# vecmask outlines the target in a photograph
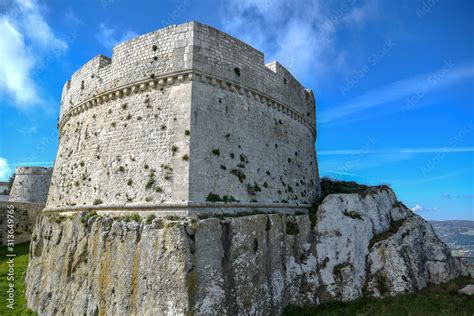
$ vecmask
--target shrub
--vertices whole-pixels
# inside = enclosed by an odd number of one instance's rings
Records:
[[[155,176],[153,171],[151,172],[150,172],[148,180],[145,186],[146,189],[149,189],[154,185],[155,181],[154,176]]]
[[[103,203],[104,202],[100,199],[96,199],[93,201],[93,205],[98,205]]]
[[[132,179],[128,179],[127,184],[129,186],[131,186],[133,183]]]
[[[344,215],[349,217],[353,219],[357,219],[362,220],[362,217],[357,213],[353,211],[345,211],[347,210],[343,211],[343,213]]]
[[[212,152],[215,156],[219,156],[220,154],[220,153],[219,149],[213,149]]]
[[[185,136],[189,136],[190,135],[190,131],[186,129],[184,132],[184,134]]]
[[[138,223],[142,222],[141,221],[141,218],[139,214],[135,213],[131,215],[130,218],[132,220]]]
[[[224,201],[226,203],[237,202],[237,201],[233,196],[229,195],[224,195],[222,199],[222,201]]]
[[[97,215],[97,212],[95,211],[89,211],[85,216],[81,218],[81,222],[84,223],[85,223],[92,217]]]
[[[261,192],[261,188],[259,187],[257,183],[256,184],[255,181],[253,186],[249,184],[247,186],[247,190],[248,194],[252,196],[256,195],[257,192]]]
[[[290,222],[290,221],[286,223],[285,231],[287,235],[297,235],[299,233],[299,229],[297,223],[295,222]]]
[[[161,130],[165,130],[167,128],[166,125],[161,125],[161,128],[160,126]]]
[[[369,249],[371,249],[377,242],[388,239],[391,236],[398,232],[399,228],[403,225],[405,219],[401,219],[397,221],[391,221],[390,226],[387,231],[374,235],[371,239],[369,243]]]
[[[151,224],[152,222],[156,217],[154,214],[151,214],[147,216],[146,221],[147,224]]]
[[[243,183],[243,182],[246,178],[245,174],[240,170],[238,169],[232,169],[230,172],[230,173],[238,178],[241,183]]]
[[[173,155],[178,151],[178,147],[175,145],[174,144],[171,148],[171,151]]]
[[[189,156],[186,154],[182,156],[182,160],[187,161],[189,160]]]
[[[156,187],[155,191],[158,193],[162,193],[163,191],[161,187]]]
[[[210,192],[206,198],[206,201],[211,202],[215,202],[222,201],[221,197],[217,194],[211,193]]]

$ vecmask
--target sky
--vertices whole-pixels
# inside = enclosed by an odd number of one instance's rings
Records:
[[[444,0],[377,1],[373,0],[313,1],[251,0],[203,1],[182,0],[170,1],[83,0],[72,1],[0,0],[0,177],[5,182],[18,165],[52,166],[58,145],[57,125],[62,87],[76,69],[98,54],[111,55],[113,46],[127,39],[168,26],[194,20],[211,25],[247,42],[264,53],[266,62],[277,60],[290,70],[304,86],[315,91],[317,105],[317,150],[320,175],[342,180],[352,180],[370,185],[389,184],[395,191],[399,199],[420,215],[429,220],[474,219],[474,1]]]

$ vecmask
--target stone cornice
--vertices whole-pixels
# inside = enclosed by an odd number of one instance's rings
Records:
[[[46,208],[42,211],[47,213],[64,212],[76,212],[96,210],[113,211],[123,211],[127,210],[146,211],[159,211],[165,209],[179,210],[188,209],[195,209],[204,208],[208,209],[225,208],[265,209],[297,209],[306,210],[312,207],[308,204],[294,205],[296,204],[278,203],[263,204],[259,203],[235,203],[213,202],[212,203],[206,202],[185,202],[179,203],[167,202],[169,203],[151,204],[135,204],[125,205],[121,204],[97,205],[67,206],[62,207]]]
[[[94,96],[79,103],[71,108],[61,116],[58,125],[60,137],[63,128],[70,118],[96,106],[100,105],[110,100],[121,99],[125,98],[133,94],[141,93],[150,89],[162,88],[176,84],[195,80],[207,84],[252,98],[284,114],[307,127],[315,137],[315,125],[308,121],[299,113],[289,106],[284,104],[261,92],[236,82],[226,79],[199,72],[189,70],[175,73],[170,73],[157,78],[150,78],[111,89]]]

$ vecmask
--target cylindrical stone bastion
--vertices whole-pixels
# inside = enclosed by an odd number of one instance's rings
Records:
[[[194,212],[237,212],[251,209],[292,212],[306,209],[319,195],[319,180],[315,148],[315,101],[312,91],[304,88],[283,66],[276,62],[265,64],[263,54],[247,44],[213,28],[196,22],[191,22],[169,27],[137,37],[114,47],[111,59],[100,54],[75,72],[63,89],[59,125],[60,141],[49,195],[45,211],[153,211],[189,213]]]
[[[41,203],[46,203],[47,198],[52,176],[53,168],[39,167],[16,167],[15,176],[8,201],[20,202]]]

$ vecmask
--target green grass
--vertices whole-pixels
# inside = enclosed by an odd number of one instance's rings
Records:
[[[0,315],[37,315],[26,308],[25,289],[25,285],[24,280],[28,263],[29,243],[20,244],[14,246],[14,252],[16,255],[14,263],[15,263],[15,278],[14,282],[15,286],[15,296],[14,309],[7,308],[7,294],[8,286],[7,275],[9,267],[8,266],[8,257],[6,257],[7,251],[7,247],[5,246],[0,247],[0,298],[1,296],[0,305]]]
[[[294,315],[300,316],[311,315],[368,315],[372,316],[381,315],[385,316],[396,315],[418,316],[431,315],[472,315],[474,308],[474,300],[468,296],[458,294],[457,290],[461,288],[470,281],[465,277],[461,277],[446,284],[437,285],[431,284],[426,288],[419,292],[414,294],[407,294],[391,297],[387,297],[379,299],[370,297],[366,297],[350,302],[336,302],[326,303],[318,306],[302,307],[291,305],[286,308],[283,315],[291,316]]]

